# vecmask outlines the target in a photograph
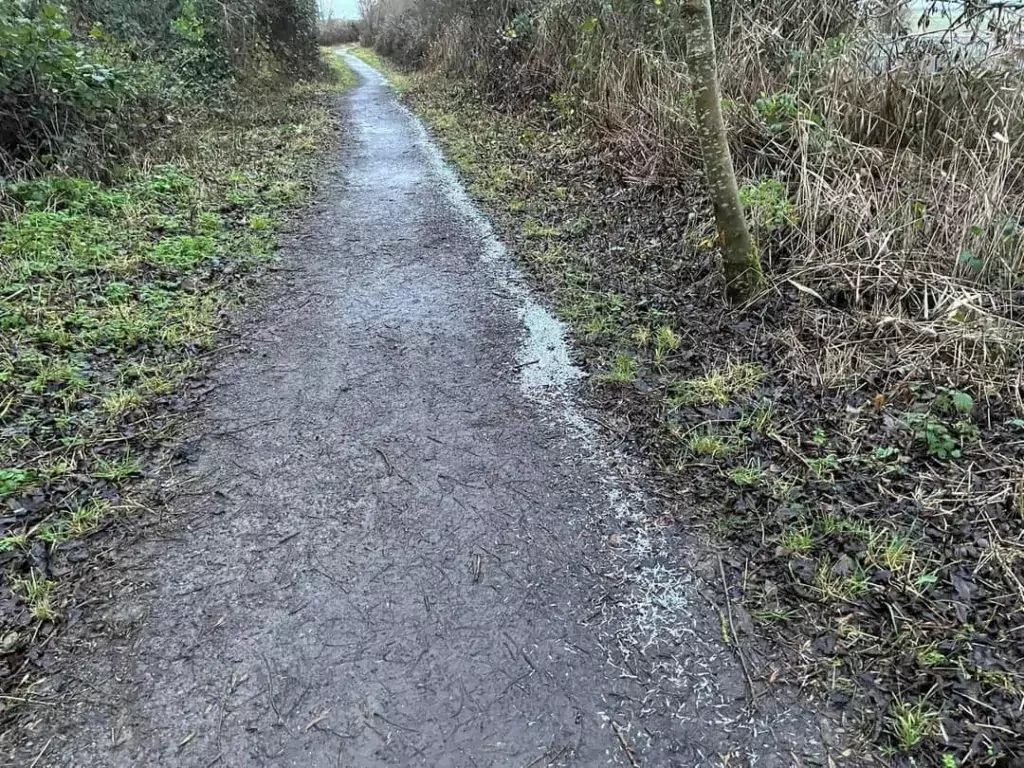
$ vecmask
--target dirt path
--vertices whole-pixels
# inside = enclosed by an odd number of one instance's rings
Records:
[[[730,650],[721,646],[719,618],[689,573],[681,541],[663,542],[634,468],[599,439],[571,392],[579,372],[570,365],[560,326],[529,298],[501,249],[417,124],[372,70],[353,60],[362,82],[350,98],[351,140],[326,184],[321,203],[286,249],[290,272],[239,349],[218,364],[206,413],[195,426],[198,450],[187,470],[188,493],[172,503],[175,535],[141,545],[131,583],[152,586],[117,595],[90,652],[76,651],[75,667],[50,688],[74,703],[44,711],[18,748],[23,765],[42,752],[38,765],[335,766],[414,765],[473,766],[719,765],[718,754],[756,756],[757,765],[792,765],[794,752],[816,754],[814,720],[796,713],[752,716],[746,711],[744,679]]]

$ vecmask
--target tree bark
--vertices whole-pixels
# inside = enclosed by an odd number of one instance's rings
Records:
[[[741,300],[753,294],[763,277],[759,256],[749,230],[741,203],[722,113],[710,0],[682,0],[682,6],[687,20],[686,43],[686,60],[691,79],[698,136],[701,145],[706,175],[721,245],[723,266],[728,296],[734,300]]]

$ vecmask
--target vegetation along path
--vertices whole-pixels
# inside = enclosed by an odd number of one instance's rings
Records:
[[[352,58],[362,82],[348,98],[350,143],[326,179],[319,204],[286,245],[286,274],[236,348],[215,367],[209,405],[194,427],[168,537],[145,543],[96,645],[61,682],[65,703],[40,714],[22,746],[26,763],[42,752],[45,765],[705,765],[727,758],[778,766],[821,751],[817,720],[795,707],[759,699],[752,707],[741,662],[721,640],[727,620],[699,590],[697,549],[659,548],[657,516],[639,469],[604,443],[572,393],[576,378],[559,324],[528,296],[498,243],[420,127],[374,70]]]

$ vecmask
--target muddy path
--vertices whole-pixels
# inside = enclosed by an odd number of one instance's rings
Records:
[[[498,243],[420,127],[374,71],[352,59],[362,82],[349,99],[349,139],[330,171],[318,205],[286,245],[286,274],[236,347],[216,365],[207,402],[174,485],[185,490],[169,505],[167,533],[140,543],[103,616],[46,689],[52,705],[35,713],[9,754],[16,764],[67,766],[368,766],[717,765],[730,754],[733,764],[788,765],[820,751],[817,719],[763,697],[751,708],[742,671],[733,651],[721,643],[720,615],[700,590],[697,549],[660,529],[639,468],[605,441],[574,394],[579,382],[559,324],[530,297]]]

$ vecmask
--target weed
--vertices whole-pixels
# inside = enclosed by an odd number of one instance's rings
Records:
[[[647,349],[651,343],[653,335],[650,328],[645,326],[642,326],[635,329],[632,335],[632,339],[639,349]]]
[[[117,482],[142,474],[141,466],[127,455],[113,461],[103,459],[97,460],[97,466],[91,473],[94,478]]]
[[[530,217],[524,221],[521,230],[523,237],[529,239],[539,239],[556,238],[561,236],[561,230],[556,227],[548,226],[536,218]]]
[[[134,390],[121,390],[123,391],[113,392],[105,396],[100,404],[99,408],[114,418],[122,416],[140,407],[143,403],[143,398],[141,392]]]
[[[673,403],[682,406],[709,405],[726,405],[732,396],[738,393],[747,392],[756,387],[763,381],[766,371],[758,364],[734,364],[721,369],[713,370],[701,378],[678,382],[673,385]]]
[[[16,469],[0,469],[0,499],[8,498],[26,490],[33,485],[35,479],[32,473],[28,470]]]
[[[867,556],[869,561],[883,568],[896,573],[901,573],[910,568],[915,560],[915,553],[907,539],[899,534],[880,531],[874,533],[869,543]]]
[[[823,533],[832,535],[839,534],[851,534],[867,541],[876,535],[875,529],[857,519],[832,514],[828,514],[821,517],[816,524],[818,529]]]
[[[46,621],[56,619],[56,613],[52,605],[52,598],[56,583],[39,575],[33,570],[29,577],[13,577],[12,582],[12,590],[27,603],[33,618],[39,621]]]
[[[755,185],[744,185],[740,190],[740,200],[750,217],[752,223],[762,232],[772,232],[777,230],[795,226],[798,221],[794,205],[783,182],[771,178],[763,180]]]
[[[804,525],[799,527],[791,528],[786,529],[779,537],[779,546],[784,550],[793,554],[800,554],[808,552],[814,547],[814,534],[813,529],[809,526]]]
[[[869,591],[869,582],[862,568],[856,563],[847,562],[841,567],[842,559],[833,564],[826,557],[820,563],[815,576],[815,587],[822,599],[828,602],[841,602],[853,600],[862,596]]]
[[[805,463],[816,479],[827,481],[831,481],[839,467],[841,462],[836,454],[829,454],[823,457],[818,457],[805,459]]]
[[[763,94],[754,103],[755,110],[767,125],[770,132],[778,134],[786,132],[798,120],[800,112],[795,94],[783,92],[772,94]]]
[[[997,670],[987,670],[978,668],[975,672],[981,683],[987,687],[1016,697],[1024,696],[1024,678],[1019,674]]]
[[[742,486],[754,486],[759,485],[765,481],[765,472],[758,463],[755,462],[743,467],[737,467],[732,469],[727,473],[730,480],[737,485]]]
[[[18,550],[27,551],[29,548],[29,536],[25,531],[17,534],[10,534],[0,539],[0,553]]]
[[[740,429],[751,429],[762,435],[769,435],[776,431],[774,426],[777,413],[777,407],[774,401],[767,398],[761,398],[749,410],[745,411],[739,422]]]
[[[934,644],[918,649],[916,655],[916,659],[921,666],[928,667],[944,666],[950,663],[949,657]]]
[[[884,469],[890,469],[899,464],[903,457],[899,448],[892,446],[879,446],[874,448],[865,461],[867,464]]]
[[[795,497],[802,485],[799,479],[783,475],[772,475],[770,479],[769,488],[772,497],[781,502],[788,503]]]
[[[598,376],[600,381],[619,384],[627,384],[636,381],[637,377],[637,362],[635,358],[629,355],[617,355],[611,370]]]
[[[715,459],[721,459],[737,454],[743,447],[743,443],[735,435],[716,432],[708,428],[694,430],[687,440],[687,449],[692,456]]]
[[[932,403],[932,408],[940,413],[969,417],[974,409],[974,399],[970,394],[956,389],[940,388]]]
[[[939,719],[939,713],[930,708],[926,700],[921,700],[914,704],[899,700],[893,703],[890,709],[890,729],[895,738],[898,749],[904,753],[909,753],[919,746],[923,740],[935,733]]]
[[[681,346],[682,341],[680,337],[671,326],[665,325],[658,328],[654,336],[654,362],[656,367],[662,368],[668,355],[673,352],[677,351]]]
[[[73,511],[68,522],[67,530],[69,538],[81,538],[97,530],[103,519],[110,512],[110,502],[100,499],[94,499]]]
[[[926,447],[928,454],[942,460],[958,459],[962,457],[962,447],[956,436],[946,424],[932,414],[914,413],[906,416],[906,423],[912,428],[915,439],[923,443]]]
[[[751,612],[752,617],[765,624],[779,624],[792,622],[798,619],[799,615],[796,611],[789,609],[764,609]]]
[[[546,265],[558,264],[564,262],[566,257],[564,247],[559,243],[548,243],[545,248],[538,250],[530,250],[527,255],[539,264]]]

